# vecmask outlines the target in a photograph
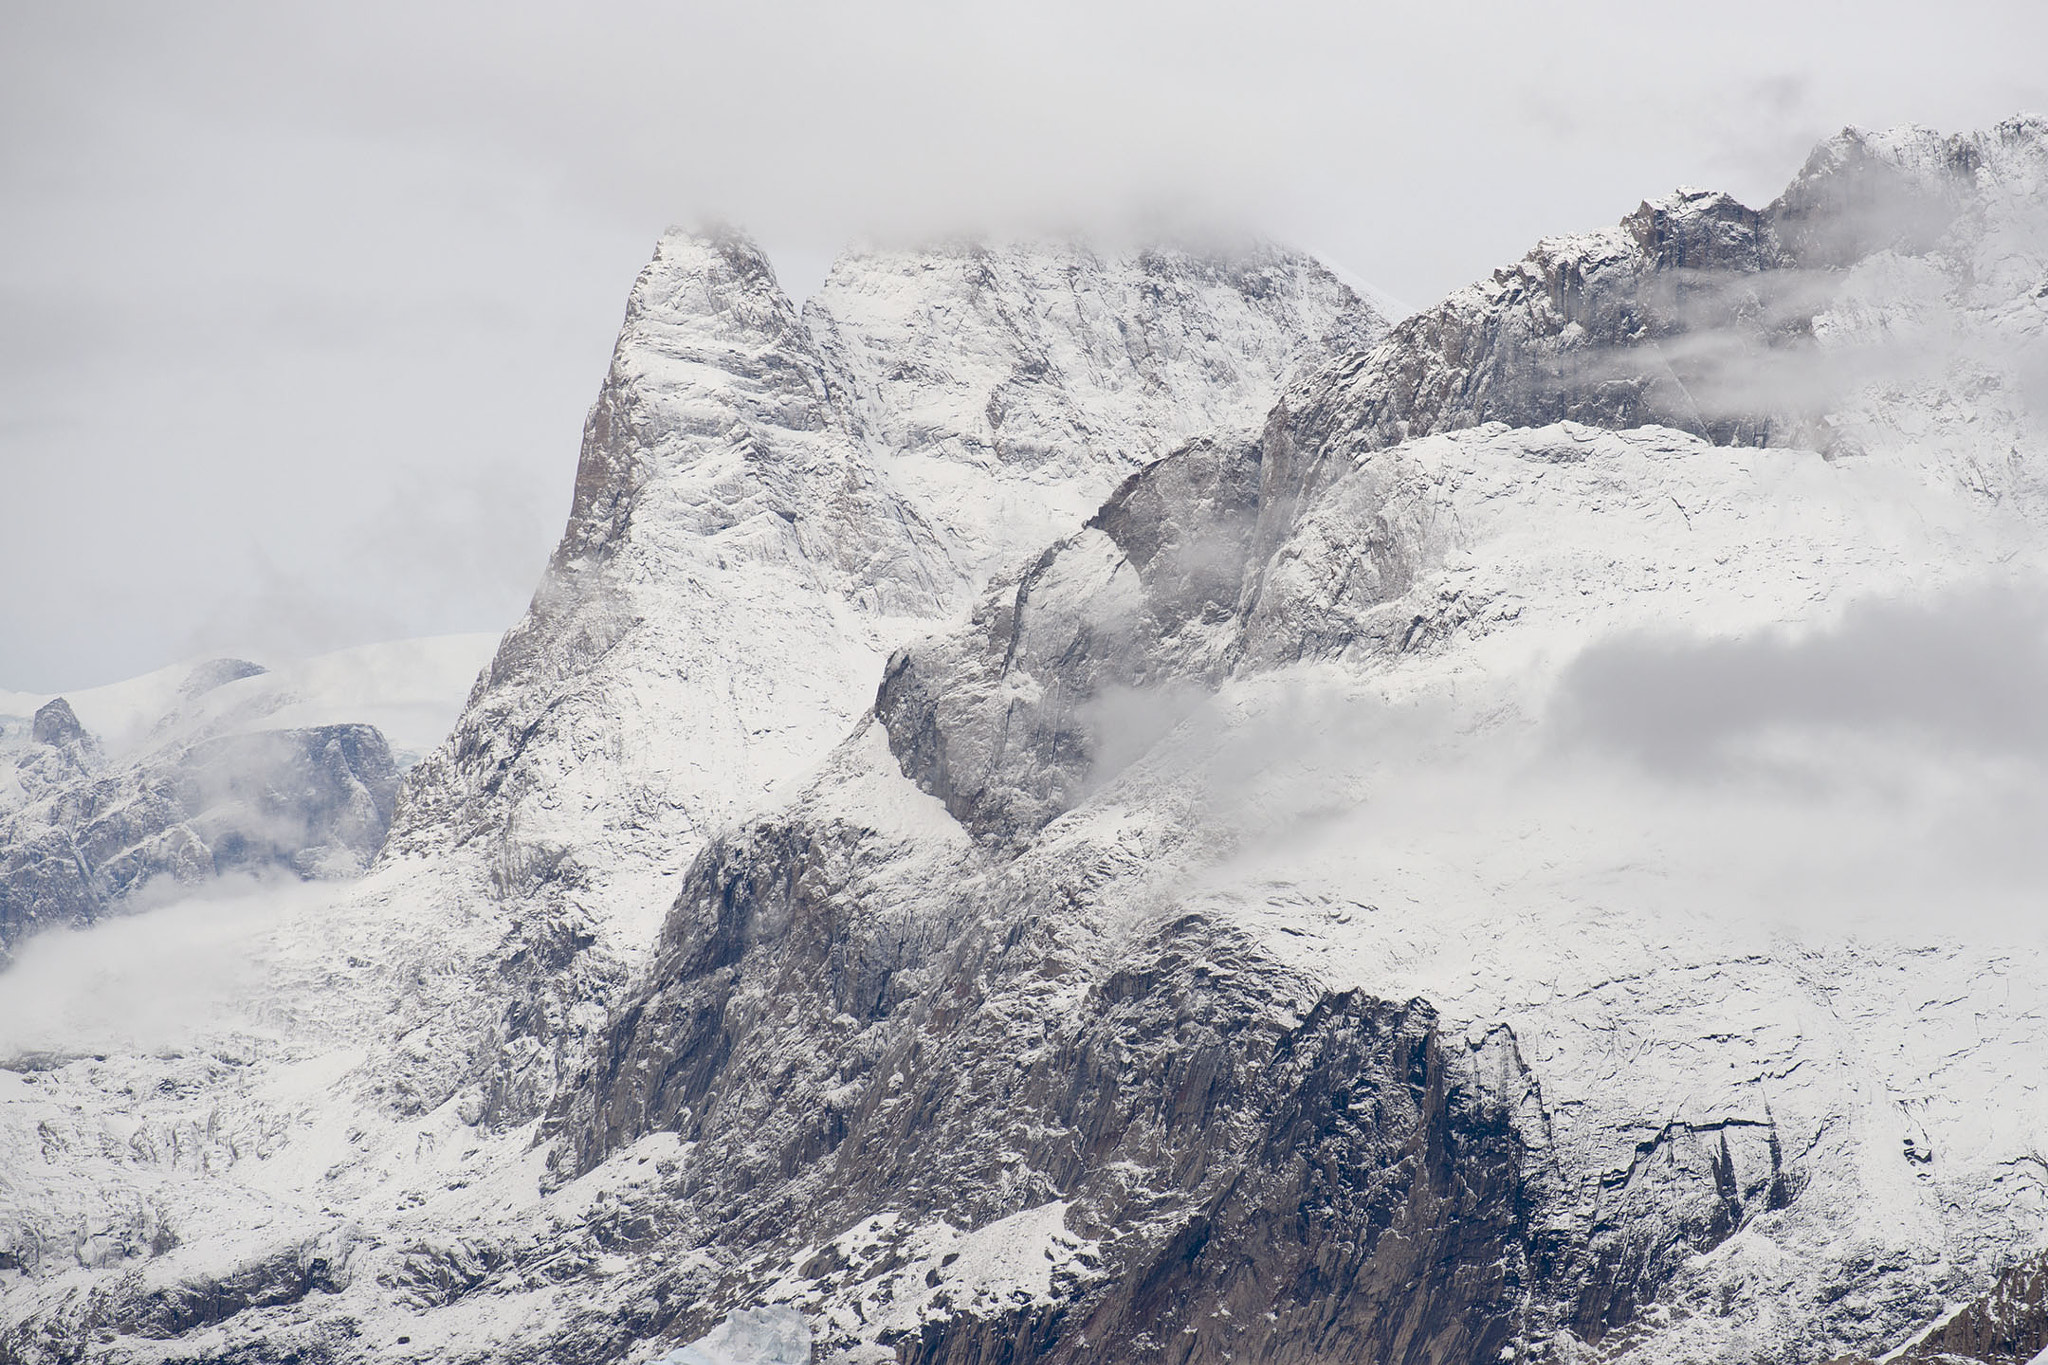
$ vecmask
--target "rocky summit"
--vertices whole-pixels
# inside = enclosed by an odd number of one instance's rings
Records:
[[[404,773],[368,727],[243,728],[123,751],[55,699],[10,731],[0,930],[105,917],[100,933],[169,913],[118,901],[147,872],[200,881],[251,856],[297,868],[348,851],[236,934],[237,988],[180,1037],[122,1046],[40,1043],[0,1069],[0,1362],[480,1362],[1312,1363],[2030,1361],[2048,1339],[2044,944],[1991,909],[2039,900],[2025,837],[2047,745],[2028,716],[2048,626],[2036,604],[2048,561],[2048,123],[2020,118],[1978,135],[1844,132],[1762,209],[1693,189],[1646,202],[1612,229],[1555,239],[1422,313],[1389,319],[1313,259],[1268,245],[1108,252],[1062,242],[849,251],[801,311],[738,233],[670,232],[638,281],[578,459],[568,526],[525,615],[500,641],[447,739]],[[213,666],[189,685],[254,693],[261,678]],[[249,811],[287,816],[288,836],[253,842]]]

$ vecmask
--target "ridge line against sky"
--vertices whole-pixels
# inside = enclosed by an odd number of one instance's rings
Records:
[[[0,470],[14,515],[0,552],[0,687],[39,691],[90,686],[204,653],[296,654],[398,636],[504,628],[524,605],[566,510],[582,416],[600,381],[628,286],[664,225],[714,213],[753,231],[800,294],[849,237],[973,228],[1218,224],[1299,244],[1420,308],[1552,234],[1597,228],[1680,183],[1711,185],[1761,206],[1791,178],[1814,141],[1846,124],[1973,130],[2048,103],[2048,18],[2033,4],[1773,6],[1745,1],[1674,19],[1609,2],[1551,6],[1537,25],[1511,5],[1448,6],[1428,15],[1344,5],[752,6],[368,6],[296,12],[249,4],[0,7],[0,153],[10,189],[0,208]]]

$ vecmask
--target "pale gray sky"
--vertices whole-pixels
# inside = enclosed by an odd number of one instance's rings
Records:
[[[523,605],[567,506],[578,434],[633,276],[663,224],[714,214],[753,229],[800,293],[851,235],[995,226],[1219,220],[1297,242],[1416,305],[1516,257],[1542,234],[1598,226],[1679,183],[1713,185],[1761,204],[1793,174],[1813,140],[1847,123],[1969,129],[2048,104],[2048,8],[2034,3],[1727,3],[1683,9],[1633,4],[423,5],[28,4],[0,1],[0,688],[78,688],[207,651],[298,652],[405,634],[503,628]]]

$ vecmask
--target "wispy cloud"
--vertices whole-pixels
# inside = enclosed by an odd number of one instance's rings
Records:
[[[2048,595],[2039,584],[1995,582],[1919,598],[1860,601],[1831,624],[1707,639],[1683,631],[1603,637],[1548,677],[1432,676],[1425,665],[1383,683],[1329,666],[1246,680],[1195,706],[1138,716],[1121,737],[1137,745],[1170,716],[1173,730],[1109,780],[1095,801],[1187,810],[1215,859],[1204,880],[1328,878],[1348,896],[1413,895],[1416,904],[1485,886],[1504,912],[1544,895],[1654,914],[1669,911],[1815,934],[2035,936],[2043,932],[2038,893],[2048,882],[2048,725],[2038,699],[2048,693]]]
[[[1939,17],[1899,2],[1856,23],[1747,0],[1705,26],[1605,0],[1576,0],[1533,27],[1512,7],[1391,10],[1314,2],[1253,11],[1230,5],[869,6],[279,7],[213,1],[164,10],[82,2],[13,11],[0,50],[0,296],[0,456],[9,504],[36,510],[0,544],[0,580],[34,587],[0,603],[0,681],[23,688],[77,687],[157,666],[216,625],[337,647],[356,631],[495,629],[532,584],[458,565],[418,566],[395,613],[372,572],[384,528],[407,543],[446,535],[440,517],[385,506],[410,477],[443,492],[486,477],[529,493],[551,523],[520,560],[537,564],[566,499],[579,423],[599,378],[626,289],[661,225],[709,214],[746,224],[808,279],[849,236],[1031,221],[1138,225],[1215,218],[1310,244],[1418,306],[1510,259],[1544,233],[1600,226],[1678,182],[1718,184],[1755,203],[1777,192],[1813,139],[1846,122],[1974,127],[2048,100],[2038,7],[1974,0]],[[485,537],[456,535],[449,560],[492,550]]]
[[[1706,640],[1680,633],[1623,636],[1596,644],[1566,670],[1552,711],[1561,739],[1625,756],[1659,776],[1693,779],[1720,775],[1764,761],[1772,740],[1790,735],[1912,741],[1957,754],[2048,762],[2048,589],[2000,584],[1947,592],[1922,601],[1868,601],[1853,605],[1831,626]]]

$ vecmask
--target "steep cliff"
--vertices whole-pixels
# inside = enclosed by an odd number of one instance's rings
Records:
[[[1260,421],[1285,372],[1385,330],[1376,314],[1314,262],[1268,248],[1222,259],[1165,250],[1105,257],[1078,248],[962,246],[924,253],[854,253],[842,258],[800,320],[756,248],[735,237],[670,233],[636,286],[608,379],[588,422],[569,525],[529,614],[508,636],[449,747],[410,784],[395,843],[401,851],[486,836],[607,889],[592,902],[643,899],[640,915],[656,915],[676,852],[746,809],[836,741],[864,705],[888,649],[956,611],[992,572],[1011,567],[1084,519],[1119,480],[1193,432]]]

